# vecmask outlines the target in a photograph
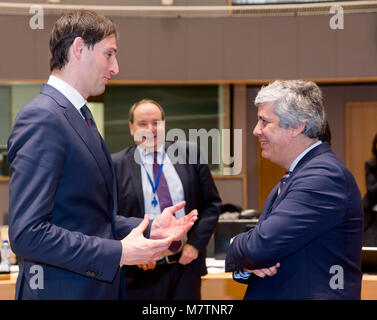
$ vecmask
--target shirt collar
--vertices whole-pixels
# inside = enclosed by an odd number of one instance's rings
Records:
[[[323,141],[319,140],[313,144],[306,149],[292,162],[290,166],[289,171],[292,172],[300,160],[311,150],[317,146],[323,143],[321,142]]]
[[[76,89],[63,80],[55,76],[51,75],[50,76],[47,83],[47,84],[53,87],[64,95],[74,106],[80,113],[81,116],[80,108],[86,104],[87,102]]]
[[[147,151],[144,149],[140,147],[140,144],[137,148],[139,152],[139,154],[143,162],[147,163],[149,164],[151,160],[153,165],[153,162],[154,152]],[[157,150],[158,156],[157,154],[158,158],[157,159],[161,158],[164,152],[165,148],[165,144],[162,144]],[[148,161],[147,159],[152,159]],[[159,163],[159,160],[158,161]]]

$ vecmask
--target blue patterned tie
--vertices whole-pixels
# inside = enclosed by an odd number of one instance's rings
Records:
[[[291,172],[289,171],[287,172],[286,172],[284,176],[281,178],[278,190],[278,194],[279,196],[281,192],[285,186],[285,185],[287,181],[290,176]]]
[[[168,186],[166,179],[162,170],[161,174],[160,179],[157,190],[157,193],[159,201],[161,212],[167,207],[169,207],[173,205]],[[155,150],[154,155],[154,160],[153,169],[155,182],[160,168],[160,166],[157,162],[157,153]],[[175,253],[176,251],[177,253],[180,248],[182,243],[181,241],[173,241],[170,246],[169,250]]]

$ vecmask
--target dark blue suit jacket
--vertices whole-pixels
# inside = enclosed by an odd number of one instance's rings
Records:
[[[121,239],[140,223],[141,219],[120,217],[116,215],[117,210],[116,187],[111,159],[102,139],[100,144],[78,111],[60,92],[48,85],[44,85],[40,94],[22,109],[17,116],[8,143],[8,151],[10,170],[9,236],[13,251],[20,257],[20,271],[16,288],[16,299],[118,299],[120,290],[119,264],[122,250],[121,243],[114,239]],[[43,276],[36,289],[36,275],[33,265],[40,265],[43,270]]]
[[[269,267],[280,261],[280,267],[274,276],[262,278],[252,275],[246,282],[248,286],[244,299],[360,299],[362,274],[360,270],[362,239],[362,204],[359,190],[352,175],[343,164],[333,153],[326,142],[310,151],[300,160],[279,196],[277,196],[277,185],[270,193],[257,226],[246,233],[242,233],[235,238],[228,251],[226,259],[226,271]],[[335,281],[336,286],[330,281]]]

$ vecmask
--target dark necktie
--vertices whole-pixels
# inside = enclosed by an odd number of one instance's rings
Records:
[[[93,134],[101,145],[101,142],[100,135],[97,128],[93,118],[92,114],[86,104],[80,109],[84,117]]]
[[[94,120],[91,112],[87,106],[88,105],[84,105],[84,106],[80,108],[80,110],[83,115],[86,122],[94,136],[98,142],[100,147],[103,151],[106,157],[107,163],[108,164],[111,171],[112,172],[104,172],[104,175],[106,175],[108,181],[110,193],[112,193],[116,198],[117,194],[114,191],[114,182],[113,184],[114,178],[114,170],[112,166],[111,157],[101,136],[97,129],[97,127]],[[112,183],[113,185],[111,188]]]
[[[168,185],[165,177],[163,172],[162,170],[159,183],[157,189],[157,193],[159,201],[161,212],[167,207],[171,206],[173,205],[172,201],[168,187]],[[160,167],[160,166],[157,162],[157,152],[154,152],[154,160],[153,169],[154,177],[155,181],[156,181]],[[173,241],[169,248],[169,250],[173,252],[177,252],[180,248],[182,243],[180,242],[182,241]]]
[[[286,183],[290,176],[291,172],[289,171],[287,172],[286,172],[284,176],[281,178],[278,190],[278,194],[279,196],[281,192],[284,188]]]

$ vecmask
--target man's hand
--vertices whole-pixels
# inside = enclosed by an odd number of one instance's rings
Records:
[[[183,265],[186,265],[190,263],[198,257],[199,252],[196,248],[189,244],[185,244],[183,247],[181,256],[178,262]]]
[[[280,265],[279,261],[276,265],[268,268],[256,269],[252,270],[246,269],[244,267],[244,271],[255,274],[255,275],[259,277],[264,278],[266,275],[271,277],[272,276],[276,274],[278,270],[277,270],[280,266]]]
[[[145,270],[143,271],[152,270],[156,267],[156,262],[154,261],[151,262],[146,264],[139,264],[137,265],[139,268]]]
[[[164,239],[172,236],[174,241],[178,241],[182,239],[198,218],[197,215],[198,215],[197,210],[192,210],[189,214],[184,216],[185,217],[177,218],[174,215],[175,212],[181,209],[185,206],[185,201],[173,206],[165,208],[161,214],[152,222],[151,228],[150,239]]]
[[[158,240],[151,240],[144,237],[143,232],[147,227],[149,223],[148,215],[145,215],[143,220],[140,225],[133,229],[125,238],[121,240],[122,246],[122,254],[121,258],[120,265],[136,265],[147,264],[158,259],[162,256],[164,251],[168,249],[173,240],[173,236],[168,236],[162,239]]]

